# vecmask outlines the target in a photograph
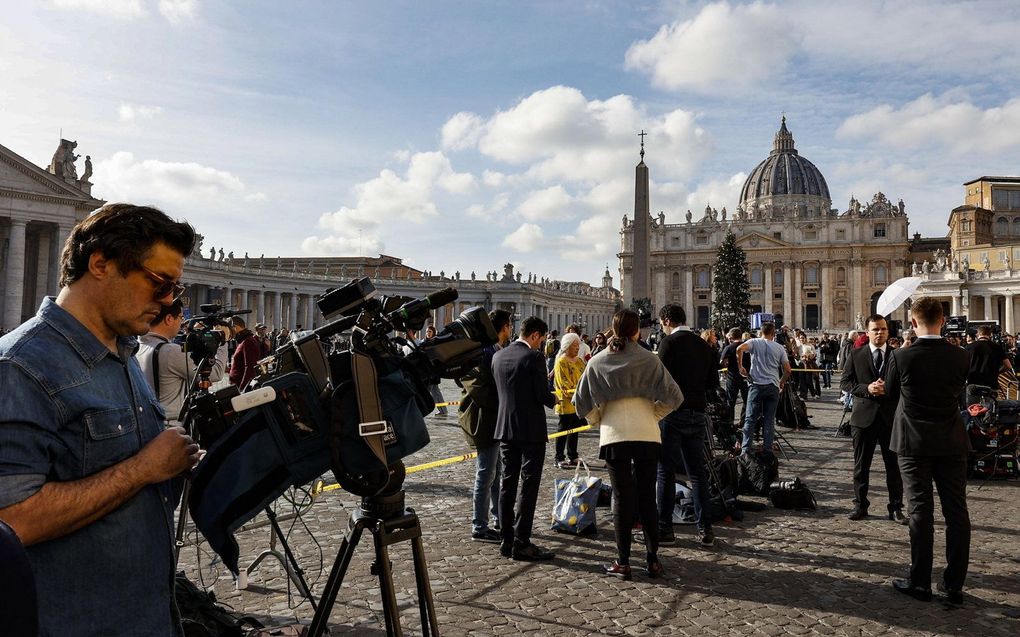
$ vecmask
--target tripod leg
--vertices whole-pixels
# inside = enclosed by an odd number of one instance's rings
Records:
[[[419,535],[412,540],[412,549],[422,627],[422,637],[439,637],[438,622],[436,617],[433,597],[428,574],[422,539]]]
[[[191,483],[190,479],[185,480],[181,501],[175,537],[174,559],[175,569],[179,562],[179,558],[180,552],[184,545],[185,528],[188,520],[188,509],[190,497]]]
[[[298,585],[303,595],[310,601],[313,611],[317,609],[316,602],[310,590],[304,577],[304,572],[300,567],[280,527],[275,513],[268,505],[264,510],[270,521],[277,538],[282,544],[288,562],[284,562],[285,567],[287,567],[288,574]]]
[[[402,632],[392,576],[392,569],[387,548],[383,536],[386,532],[382,521],[373,531],[375,541],[376,561],[372,568],[378,576],[380,584],[380,592],[382,599],[387,633],[387,637],[402,637]]]
[[[348,532],[342,541],[333,567],[322,593],[319,606],[316,610],[313,620],[309,628],[308,637],[321,637],[325,629],[337,596],[364,528],[363,523],[359,519]]]

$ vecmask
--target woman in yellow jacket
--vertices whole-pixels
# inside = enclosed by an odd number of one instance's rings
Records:
[[[559,399],[554,411],[559,415],[559,431],[564,431],[585,425],[585,421],[577,416],[572,400],[574,391],[585,369],[585,360],[579,356],[581,339],[577,334],[567,333],[562,337],[560,352],[554,364],[554,388]],[[573,468],[577,465],[578,451],[578,433],[555,438],[555,460],[560,468]]]

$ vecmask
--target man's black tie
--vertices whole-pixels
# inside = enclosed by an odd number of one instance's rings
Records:
[[[881,378],[883,370],[883,353],[881,349],[876,349],[874,352],[874,363],[877,375],[878,374]]]

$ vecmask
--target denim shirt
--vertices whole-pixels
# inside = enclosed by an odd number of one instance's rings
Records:
[[[132,356],[138,344],[132,337],[119,337],[115,355],[70,314],[47,297],[36,316],[0,340],[0,509],[22,501],[37,493],[45,482],[69,482],[84,479],[134,455],[165,428],[165,416]],[[170,482],[146,486],[110,514],[72,533],[27,548],[38,591],[40,635],[99,635],[180,636],[181,630],[173,595],[174,500]]]

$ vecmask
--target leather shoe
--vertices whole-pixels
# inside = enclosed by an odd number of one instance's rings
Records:
[[[660,561],[656,559],[647,563],[647,573],[649,577],[655,579],[664,577],[664,570]]]
[[[892,584],[893,588],[899,592],[907,595],[919,601],[926,602],[930,602],[933,597],[931,589],[914,586],[908,579],[893,579]]]
[[[501,543],[500,548],[500,555],[506,558],[511,558],[513,553],[513,549],[511,544]]]
[[[937,586],[937,590],[944,596],[944,600],[950,604],[957,605],[962,605],[964,600],[962,590],[958,589],[950,589],[946,587],[944,583],[940,582]]]
[[[857,521],[867,518],[868,514],[867,510],[859,508],[854,508],[848,516],[848,520]]]
[[[895,509],[889,512],[889,519],[894,521],[902,525],[908,525],[908,519],[903,513],[901,509]]]
[[[632,573],[630,565],[621,565],[615,561],[610,565],[603,565],[602,569],[605,574],[622,579],[629,582],[632,578]]]
[[[552,560],[556,555],[552,552],[541,548],[533,544],[529,544],[525,545],[515,545],[512,550],[512,559],[519,561],[541,561]]]

